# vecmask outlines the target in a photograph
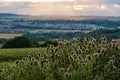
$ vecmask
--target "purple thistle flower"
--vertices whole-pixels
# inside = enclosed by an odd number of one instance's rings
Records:
[[[62,41],[60,41],[59,43],[58,41],[58,46],[61,46],[62,45]]]
[[[35,56],[35,59],[38,60],[39,58],[39,56]]]
[[[92,56],[93,55],[89,54],[85,56],[89,59],[93,58],[92,57]]]
[[[70,74],[68,72],[64,72],[64,75],[67,76]]]
[[[94,80],[99,80],[99,77],[96,75],[94,78]]]

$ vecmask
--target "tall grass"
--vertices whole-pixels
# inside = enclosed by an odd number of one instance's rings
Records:
[[[57,47],[50,45],[43,54],[33,55],[35,54],[29,53],[28,53],[26,57],[25,57],[21,60],[17,60],[14,64],[10,65],[9,64],[3,67],[2,65],[0,68],[0,79],[3,80],[119,80],[120,70],[119,61],[120,63],[120,41],[116,41],[108,43],[105,37],[101,38],[102,39],[97,39],[90,37],[82,39],[78,38],[73,42],[69,42],[65,40],[63,40],[59,42]]]

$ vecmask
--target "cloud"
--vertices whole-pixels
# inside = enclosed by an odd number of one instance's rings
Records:
[[[120,6],[120,0],[101,0],[102,2],[110,4],[119,4]]]
[[[67,2],[65,1],[72,2],[76,0],[74,0],[1,0],[0,2],[59,2],[64,1]]]
[[[26,3],[22,2],[16,3],[18,2],[11,2],[13,3],[7,2],[0,2],[0,13],[19,13],[19,11],[27,7],[25,6],[29,4],[27,1]]]
[[[116,4],[114,4],[115,9],[116,8],[120,8],[120,5]]]
[[[78,10],[83,10],[89,8],[91,8],[87,5],[75,5],[74,4],[73,9]]]
[[[59,3],[48,3],[50,4],[46,3],[33,3],[27,4],[29,5],[25,8],[19,11],[20,13],[29,14],[31,13],[31,15],[64,15],[62,14],[66,15],[69,14],[73,14],[74,12],[72,8],[72,4],[71,3],[67,3],[61,2]]]
[[[16,0],[15,2],[12,0],[14,2],[8,2],[8,0],[4,1],[6,0],[0,0],[1,1],[0,4],[0,13],[6,12],[7,13],[17,13],[21,14],[38,15],[98,15],[103,16],[101,15],[106,16],[110,15],[113,16],[120,16],[120,0],[52,0],[53,1],[51,2],[42,2],[45,1],[51,1],[51,0],[38,0],[40,1],[36,0]],[[20,1],[21,2],[16,2],[16,1]]]
[[[0,3],[0,7],[2,7],[11,6],[11,3]]]
[[[104,10],[102,9],[106,9],[106,6],[104,5],[97,5],[96,7],[99,9]]]

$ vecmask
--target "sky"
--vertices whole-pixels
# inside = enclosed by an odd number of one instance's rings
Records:
[[[0,0],[0,13],[12,13],[16,14],[31,15],[85,15],[102,16],[120,16],[120,0]]]

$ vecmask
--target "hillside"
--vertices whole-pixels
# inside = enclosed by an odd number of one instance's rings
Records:
[[[17,14],[7,13],[0,13],[0,17],[2,17],[7,16],[5,17],[14,16],[21,16]]]
[[[23,17],[31,20],[96,20],[94,19],[103,20],[101,19],[105,20],[103,19],[108,19],[112,21],[116,21],[120,20],[120,16],[115,17],[113,16],[85,16],[81,15],[77,16],[79,15],[75,16],[69,15],[62,15],[64,16],[60,15],[56,16],[58,15],[54,16],[56,15],[41,15],[37,16],[27,15],[18,14],[8,13],[0,13],[0,17],[8,17],[12,16],[10,17],[17,16],[15,17],[19,16],[17,17],[21,16],[25,16]]]
[[[45,52],[38,54],[33,54],[36,52],[29,52],[26,57],[20,58],[13,63],[4,63],[0,64],[0,79],[7,80],[14,80],[12,79],[18,80],[16,79],[22,80],[26,80],[24,79],[31,80],[40,80],[40,79],[44,80],[48,79],[49,80],[91,80],[102,80],[100,79],[107,80],[119,80],[119,75],[120,75],[119,71],[120,51],[120,41],[118,40],[107,43],[106,38],[104,37],[97,39],[90,37],[89,37],[82,39],[78,38],[73,42],[68,42],[70,41],[63,40],[59,42],[57,47],[55,47],[51,45],[47,48]],[[8,58],[7,57],[2,59],[3,61],[7,60],[6,61],[13,57],[13,60],[17,59],[17,57],[15,58],[14,56],[18,55],[17,50],[12,57]],[[1,52],[0,57],[5,57],[4,53],[2,53]],[[21,54],[23,53],[18,53]]]
[[[97,38],[101,37],[106,36],[109,41],[113,39],[120,39],[120,35],[119,35],[120,33],[120,29],[106,30],[108,29],[101,29],[99,30],[98,30],[88,33],[90,35],[96,38]]]

